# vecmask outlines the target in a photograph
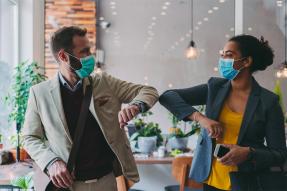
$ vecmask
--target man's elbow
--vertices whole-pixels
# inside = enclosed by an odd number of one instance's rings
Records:
[[[158,101],[159,97],[159,95],[157,89],[151,86],[144,86],[145,92],[144,94],[148,96],[150,101],[146,102],[146,104],[147,104],[149,108],[153,107],[154,104]]]

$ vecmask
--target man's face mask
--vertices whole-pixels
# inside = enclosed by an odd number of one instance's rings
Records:
[[[229,79],[227,80],[232,80],[236,78],[236,77],[243,68],[242,66],[242,68],[238,70],[234,69],[234,65],[233,67],[235,61],[239,61],[243,59],[245,58],[243,58],[236,60],[232,59],[228,59],[220,58],[218,63],[218,67],[220,75],[224,78]]]
[[[95,57],[92,55],[82,58],[79,58],[71,54],[66,52],[67,54],[80,61],[81,65],[81,68],[79,69],[75,69],[70,65],[69,65],[75,72],[79,77],[81,79],[82,79],[89,76],[93,71],[95,66]]]

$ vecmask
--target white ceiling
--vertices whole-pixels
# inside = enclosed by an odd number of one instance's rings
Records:
[[[128,0],[120,1],[115,0],[107,1],[101,1],[101,16],[106,20],[111,22],[111,27],[103,33],[101,39],[105,39],[104,45],[106,49],[113,51],[117,51],[120,47],[121,51],[127,50],[129,54],[140,54],[144,52],[147,54],[151,53],[159,55],[160,54],[167,54],[174,50],[179,50],[188,46],[192,33],[191,21],[192,15],[191,4],[192,0]],[[213,18],[219,17],[221,14],[226,14],[226,10],[223,12],[224,7],[234,8],[234,1],[228,0],[194,0],[194,23],[195,33],[194,38],[198,34],[205,30],[205,26],[220,21]],[[234,16],[230,13],[231,21],[234,21]],[[233,34],[232,30],[227,32],[229,36]],[[234,28],[232,25],[228,28]]]

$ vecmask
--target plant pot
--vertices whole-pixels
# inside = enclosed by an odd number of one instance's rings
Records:
[[[4,144],[0,143],[0,150],[3,149],[3,145]]]
[[[175,137],[173,137],[169,139],[168,142],[169,145],[171,149],[183,149],[187,148],[188,138],[188,137],[179,138]]]
[[[30,157],[26,151],[22,148],[20,150],[20,161],[24,161],[26,159],[30,159]],[[13,161],[16,161],[17,155],[17,149],[15,148],[13,149],[11,149],[10,152],[12,153],[12,157]]]
[[[155,136],[151,136],[153,137],[138,137],[138,151],[144,153],[150,153],[156,150],[157,137]]]
[[[130,138],[134,133],[135,133],[139,131],[139,128],[138,130],[135,124],[129,124],[127,125],[126,126],[128,130],[128,134]]]

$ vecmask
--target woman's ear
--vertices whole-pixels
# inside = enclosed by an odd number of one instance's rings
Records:
[[[250,57],[247,57],[244,61],[244,66],[246,67],[250,67],[253,61],[252,57],[248,56]]]

